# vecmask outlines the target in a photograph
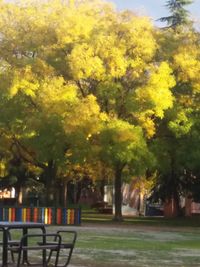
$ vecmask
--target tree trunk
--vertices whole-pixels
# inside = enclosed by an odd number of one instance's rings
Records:
[[[189,192],[187,195],[186,193],[185,200],[185,216],[187,217],[191,217],[192,215],[192,198]]]
[[[20,186],[17,186],[15,187],[17,199],[16,200],[18,205],[21,205],[23,200],[22,190],[22,186],[18,185]]]
[[[171,197],[171,205],[173,206],[172,209],[172,216],[174,217],[178,217],[176,216],[180,215],[180,199],[178,190],[179,184],[179,180],[177,179],[176,166],[176,157],[175,152],[172,152],[171,155],[171,184],[172,188]]]
[[[121,190],[122,184],[122,169],[124,169],[117,166],[115,172],[115,178],[114,187],[115,191],[114,202],[115,208],[114,221],[121,221],[123,220],[122,213],[122,194]]]
[[[101,181],[100,187],[100,191],[102,202],[104,200],[105,190],[105,179],[104,177]]]
[[[56,183],[55,182],[54,191],[54,206],[58,207],[59,205],[60,207],[61,201],[61,196],[62,192],[60,184]]]
[[[45,204],[48,205],[54,205],[55,203],[56,197],[55,199],[56,193],[56,181],[57,169],[55,164],[53,160],[52,160],[48,162],[48,165],[44,172],[45,183],[46,189],[46,199]]]
[[[63,196],[62,203],[63,207],[67,207],[67,181],[64,181],[63,184]]]
[[[67,181],[63,180],[64,181],[60,184],[59,191],[59,200],[60,204],[62,207],[66,207],[67,205]]]

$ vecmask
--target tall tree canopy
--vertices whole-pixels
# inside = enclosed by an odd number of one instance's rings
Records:
[[[198,145],[199,139],[196,135],[199,123],[199,86],[200,82],[198,72],[200,71],[199,50],[199,34],[193,27],[179,27],[178,31],[172,27],[161,33],[161,45],[162,49],[159,52],[159,57],[164,58],[169,61],[175,77],[176,83],[172,91],[175,100],[172,108],[166,111],[164,120],[160,122],[156,136],[153,142],[153,148],[157,151],[153,154],[157,154],[158,160],[157,170],[159,170],[158,181],[156,195],[166,199],[174,199],[177,207],[179,204],[180,195],[184,196],[188,193],[191,197],[196,192],[194,184],[199,184],[198,173],[195,162],[199,157],[199,149]]]
[[[192,126],[190,119],[190,105],[183,111],[182,106],[187,104],[189,98],[188,89],[194,97],[193,105],[197,100],[193,93],[199,91],[199,79],[197,74],[199,67],[199,57],[197,36],[193,35],[191,41],[187,41],[185,36],[177,32],[175,36],[169,32],[160,33],[152,24],[148,18],[138,16],[129,11],[118,12],[108,3],[96,0],[70,1],[33,1],[29,0],[9,3],[0,2],[0,106],[1,110],[0,123],[0,138],[6,141],[4,146],[10,148],[10,152],[25,162],[40,169],[40,176],[46,186],[49,200],[55,196],[54,192],[58,181],[66,177],[66,169],[73,164],[87,165],[94,159],[100,161],[112,171],[116,194],[115,201],[115,219],[120,220],[122,216],[121,211],[121,183],[125,174],[143,174],[154,161],[154,157],[148,148],[151,138],[155,138],[158,126],[167,113],[170,118],[171,114],[175,114],[169,125],[175,136],[180,135],[183,131],[188,132]],[[1,153],[4,159],[13,157],[8,153]],[[189,1],[179,1],[182,8]],[[2,145],[0,152],[6,150]],[[192,51],[189,59],[188,51]]]
[[[185,7],[193,3],[193,0],[168,0],[166,3],[166,7],[167,7],[170,13],[170,15],[165,17],[161,17],[159,20],[163,22],[167,22],[167,25],[170,27],[174,28],[181,25],[186,25],[191,23],[191,21],[189,18],[189,12]]]

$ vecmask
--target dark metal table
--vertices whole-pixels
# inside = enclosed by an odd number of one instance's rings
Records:
[[[11,229],[22,229],[24,235],[28,233],[28,229],[41,229],[43,234],[47,233],[46,232],[44,223],[25,222],[8,222],[0,221],[0,229],[2,229],[3,233],[2,258],[2,267],[7,267],[8,263],[8,231]],[[23,258],[23,262],[29,263],[28,262],[27,255],[27,251],[24,251]]]

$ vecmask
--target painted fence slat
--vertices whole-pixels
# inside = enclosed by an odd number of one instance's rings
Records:
[[[67,225],[80,225],[81,223],[81,209],[79,208],[65,208],[45,207],[0,207],[0,221],[13,221],[34,222],[41,222],[46,224]]]

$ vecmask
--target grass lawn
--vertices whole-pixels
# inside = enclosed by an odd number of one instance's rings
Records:
[[[112,222],[112,215],[108,215],[98,214],[91,211],[82,213],[83,225],[77,229],[78,233],[78,240],[72,263],[78,266],[103,267],[127,267],[131,266],[138,267],[144,267],[148,266],[157,267],[162,267],[177,266],[181,267],[200,266],[200,217],[170,219],[154,217],[147,218],[143,217],[125,218],[124,222],[117,224]]]
[[[200,229],[194,228],[190,228],[186,229],[182,228],[178,229],[161,227],[136,226],[132,225],[127,226],[123,225],[118,226],[104,225],[106,224],[90,225],[87,224],[75,229],[78,231],[78,239],[72,262],[73,266],[101,267],[113,266],[118,267],[125,267],[133,266],[137,267],[154,266],[179,266],[181,267],[200,266]]]
[[[175,266],[184,267],[200,266],[200,223],[199,218],[183,219],[145,218],[126,218],[124,222],[120,223],[113,223],[111,215],[103,215],[92,213],[83,213],[83,222],[81,226],[51,226],[47,227],[47,233],[55,232],[59,229],[75,229],[78,233],[78,238],[70,267],[128,267],[132,266],[137,267],[171,267]]]

